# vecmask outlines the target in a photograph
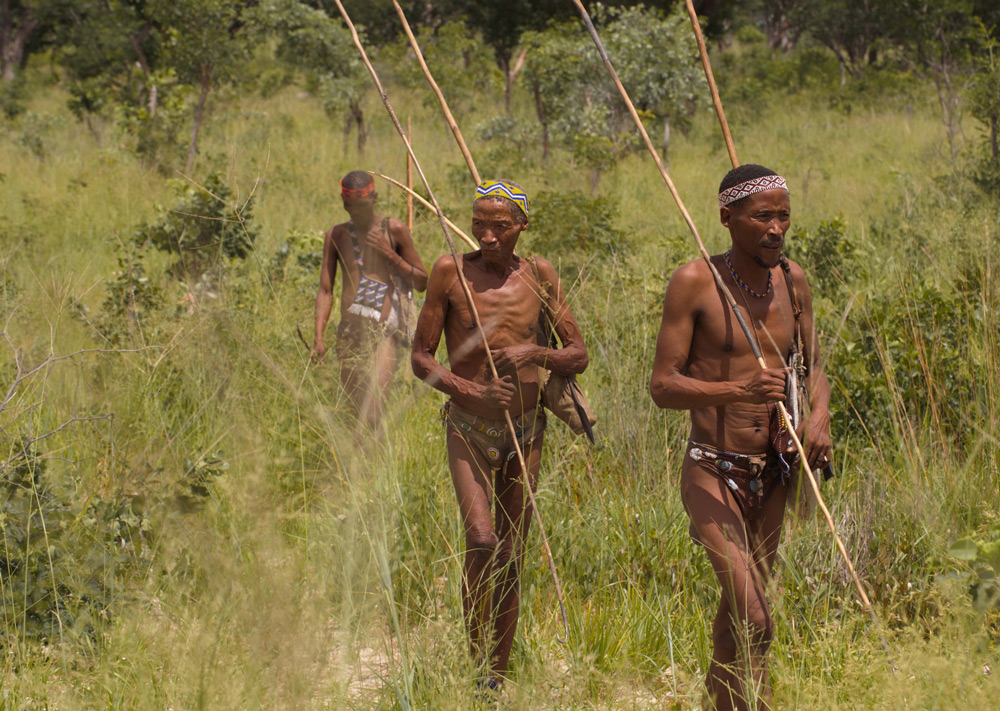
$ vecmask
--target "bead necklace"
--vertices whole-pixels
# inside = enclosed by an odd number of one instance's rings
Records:
[[[758,292],[751,288],[736,272],[730,260],[730,256],[731,250],[727,250],[724,254],[724,260],[733,278],[740,287],[746,292],[752,296],[759,299],[765,298],[771,291],[772,287],[772,275],[770,270],[768,270],[767,287],[763,293]]]

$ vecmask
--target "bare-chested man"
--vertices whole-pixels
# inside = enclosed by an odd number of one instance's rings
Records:
[[[540,406],[540,366],[564,375],[582,373],[589,362],[586,348],[553,266],[543,259],[526,259],[513,254],[520,234],[528,227],[529,200],[520,186],[510,181],[488,181],[479,186],[473,206],[472,232],[481,248],[458,258],[442,257],[433,265],[425,304],[420,313],[413,346],[412,367],[416,375],[451,398],[444,407],[450,468],[465,531],[463,605],[473,658],[486,672],[480,686],[497,691],[505,676],[519,611],[519,564],[532,515],[522,488],[522,473],[503,411],[510,413],[533,485],[537,480],[546,417]],[[501,378],[491,378],[485,350],[457,273],[460,268],[467,280]],[[545,298],[555,314],[555,330],[563,347],[554,349],[539,345],[539,320]],[[434,361],[442,332],[446,339],[450,371]]]
[[[423,291],[427,284],[427,274],[406,225],[397,220],[378,216],[375,211],[377,196],[373,176],[363,171],[351,171],[341,181],[343,207],[350,217],[348,222],[334,225],[325,236],[319,288],[315,303],[315,338],[311,356],[317,363],[325,356],[324,334],[331,311],[338,263],[343,266],[341,317],[336,340],[341,380],[358,417],[369,424],[376,423],[386,393],[396,368],[399,347],[404,344],[403,324],[408,306],[406,296],[413,289]]]
[[[790,201],[784,180],[763,166],[748,164],[730,171],[720,185],[720,218],[731,234],[732,249],[711,259],[737,301],[745,306],[768,367],[762,371],[707,265],[700,259],[676,269],[667,288],[650,389],[659,407],[691,411],[691,432],[681,472],[681,494],[695,540],[704,546],[723,590],[713,629],[714,651],[706,684],[715,709],[771,709],[766,657],[775,627],[764,592],[780,538],[793,453],[776,451],[773,438],[782,435],[776,403],[786,399],[786,366],[799,329],[811,410],[807,424],[806,454],[811,467],[822,468],[830,459],[829,385],[823,372],[816,345],[811,294],[801,267],[782,258],[781,250],[790,221]]]

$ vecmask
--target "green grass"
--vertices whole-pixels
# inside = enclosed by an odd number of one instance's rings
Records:
[[[283,279],[272,278],[271,259],[290,231],[318,235],[341,217],[336,180],[356,166],[403,175],[403,152],[378,104],[370,101],[371,138],[363,160],[314,102],[291,87],[268,99],[229,96],[214,105],[193,180],[220,169],[237,195],[256,189],[257,252],[232,270],[218,300],[205,299],[189,314],[160,254],[145,258],[150,279],[162,289],[162,307],[146,330],[131,333],[128,353],[86,353],[49,366],[25,382],[0,422],[5,451],[16,437],[50,431],[70,418],[114,413],[114,423],[76,423],[38,445],[48,491],[73,514],[56,531],[71,549],[42,551],[65,574],[38,604],[62,600],[66,628],[38,635],[11,621],[4,630],[0,708],[21,709],[467,709],[471,678],[460,613],[461,527],[447,469],[437,395],[400,368],[388,437],[375,446],[346,419],[334,363],[310,369],[293,326],[311,323],[315,275],[289,261]],[[960,565],[945,554],[951,540],[986,530],[1000,509],[995,408],[997,393],[996,287],[987,279],[982,294],[963,292],[956,279],[968,264],[984,264],[997,244],[997,206],[953,174],[933,104],[843,114],[803,95],[761,114],[759,107],[732,107],[739,157],[779,168],[793,184],[794,225],[811,229],[840,214],[858,254],[841,292],[816,295],[824,340],[844,321],[840,339],[875,352],[868,373],[849,369],[851,350],[835,350],[830,366],[846,414],[851,383],[884,393],[884,425],[868,435],[857,426],[836,445],[841,475],[825,489],[834,517],[883,620],[898,674],[892,671],[820,519],[789,522],[772,596],[779,620],[772,669],[780,707],[800,709],[993,708],[1000,690],[997,616],[974,612],[962,584],[935,579]],[[676,484],[687,416],[655,409],[646,391],[665,277],[695,251],[649,160],[637,154],[603,176],[598,189],[617,205],[622,252],[562,271],[591,352],[591,366],[582,381],[600,417],[601,442],[590,448],[556,423],[549,430],[538,496],[567,595],[571,642],[557,645],[558,610],[536,533],[525,556],[523,613],[513,658],[512,707],[566,709],[696,708],[710,652],[709,626],[718,595],[708,562],[690,539]],[[121,148],[110,123],[99,124],[100,141],[64,109],[65,94],[52,87],[38,91],[29,108],[55,116],[41,131],[40,153],[19,140],[31,127],[23,116],[0,137],[0,277],[8,336],[32,366],[55,354],[109,345],[94,328],[120,253],[136,227],[172,201],[169,163],[153,167]],[[951,327],[926,340],[902,312],[893,314],[901,342],[922,344],[930,384],[924,392],[940,413],[912,409],[897,369],[901,352],[872,331],[880,310],[915,299],[926,284],[979,306],[980,320],[949,310]],[[702,110],[689,135],[674,138],[671,175],[712,250],[726,244],[712,195],[727,165],[713,116]],[[468,192],[457,150],[421,97],[390,88],[398,112],[413,117],[416,149],[439,196],[458,225],[468,222]],[[962,342],[985,366],[967,400],[954,407],[942,398],[944,343]],[[586,175],[558,151],[546,167],[530,154],[516,177],[532,191],[586,189]],[[108,538],[109,521],[86,508],[87,502],[126,502],[145,523]],[[415,240],[427,265],[445,250],[434,221],[421,213]],[[4,577],[4,620],[16,620],[13,587],[34,585],[23,573]],[[216,453],[228,463],[195,491],[196,462]],[[401,215],[403,198],[380,188],[391,213]],[[0,371],[13,374],[13,352],[3,348]],[[466,127],[474,152],[486,153],[475,137],[473,116]],[[530,229],[521,251],[533,251]]]

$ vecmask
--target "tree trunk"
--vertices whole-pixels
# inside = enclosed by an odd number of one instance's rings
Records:
[[[129,38],[140,67],[147,82],[150,80],[150,69],[147,58],[141,44],[142,41],[148,36],[152,29],[152,25],[147,25],[138,35],[134,35]],[[157,106],[158,91],[155,83],[149,84],[149,93],[147,102],[147,106],[151,119],[155,117]]]
[[[23,67],[26,60],[25,49],[29,40],[40,25],[40,21],[32,15],[31,9],[24,9],[15,28],[14,23],[14,18],[10,0],[0,0],[0,78],[4,81],[13,81],[16,77],[17,69]]]
[[[1000,158],[1000,145],[998,145],[998,118],[997,114],[990,117],[990,142],[993,160]]]
[[[549,145],[550,139],[549,132],[549,128],[541,93],[539,86],[536,83],[533,87],[535,102],[536,115],[542,128],[542,145],[543,151],[542,158],[543,162],[547,162],[549,155]]]
[[[211,86],[211,74],[207,69],[203,69],[201,81],[201,93],[195,109],[194,120],[190,145],[185,168],[185,172],[190,173],[193,167],[197,151],[197,140],[203,116],[204,108]]]
[[[363,110],[360,104],[355,104],[352,108],[352,117],[357,126],[358,134],[357,145],[359,158],[363,156],[365,150],[367,138],[367,127],[364,120]]]
[[[510,103],[514,77],[513,75],[509,57],[498,57],[498,64],[505,78],[504,103],[505,109],[505,113],[510,114]]]
[[[666,168],[669,167],[668,151],[671,131],[669,116],[665,116],[663,126],[663,140],[661,150],[661,156]]]

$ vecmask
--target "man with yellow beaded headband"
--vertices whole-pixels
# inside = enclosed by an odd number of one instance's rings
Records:
[[[523,188],[513,181],[501,179],[483,182],[474,193],[472,231],[481,248],[456,258],[444,255],[432,267],[426,301],[419,315],[412,351],[412,365],[415,375],[450,397],[443,410],[450,470],[465,531],[465,557],[463,575],[463,606],[473,659],[481,666],[483,691],[499,689],[506,675],[519,612],[519,569],[531,517],[523,490],[522,474],[504,412],[510,413],[532,482],[537,481],[546,418],[540,404],[541,367],[566,376],[583,372],[588,362],[587,351],[554,267],[542,258],[523,258],[514,253],[520,236],[528,227],[531,204]],[[460,270],[467,281],[500,377],[492,379],[483,343],[458,276]],[[550,305],[560,348],[540,343],[538,325],[546,302]],[[439,364],[434,357],[443,333],[447,347],[450,369]]]

